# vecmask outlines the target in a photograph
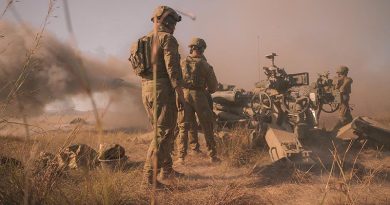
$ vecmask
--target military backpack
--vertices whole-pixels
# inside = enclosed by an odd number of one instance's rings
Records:
[[[152,67],[151,58],[153,37],[151,36],[145,36],[137,40],[132,46],[130,50],[130,56],[128,60],[131,62],[134,72],[139,76],[144,76],[144,75],[152,72]]]

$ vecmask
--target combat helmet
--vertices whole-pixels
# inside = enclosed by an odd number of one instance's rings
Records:
[[[340,74],[344,75],[348,74],[349,68],[346,66],[341,66],[337,69],[336,73],[340,73]]]
[[[195,46],[203,50],[205,50],[207,46],[205,41],[203,39],[199,38],[194,38],[190,41],[190,45],[189,43],[188,47],[192,47]]]
[[[176,22],[180,22],[181,20],[181,16],[173,9],[167,6],[158,6],[154,11],[152,16],[151,19],[152,23],[155,16],[156,16],[158,20],[164,19],[169,16],[173,18]]]

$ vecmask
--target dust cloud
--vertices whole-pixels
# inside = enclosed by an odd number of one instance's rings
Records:
[[[103,119],[112,124],[118,123],[122,126],[132,126],[132,123],[138,127],[146,123],[146,117],[142,106],[140,89],[139,84],[130,69],[126,61],[121,60],[111,57],[104,61],[96,59],[82,54],[76,49],[66,43],[61,42],[52,35],[45,32],[41,43],[28,64],[27,75],[16,96],[12,98],[8,98],[9,94],[14,87],[15,82],[19,77],[26,62],[28,50],[33,47],[35,30],[26,25],[20,26],[2,21],[0,24],[1,37],[0,42],[0,102],[3,106],[7,104],[6,109],[2,110],[1,117],[20,117],[21,115],[34,116],[40,115],[44,113],[45,105],[53,101],[64,100],[74,95],[81,95],[86,94],[89,89],[92,92],[103,92],[108,94],[110,104],[101,112],[106,112],[107,119]],[[117,118],[112,114],[112,110],[122,114]],[[99,99],[94,99],[99,103]]]
[[[198,15],[197,21],[178,24],[176,33],[184,43],[188,43],[187,33],[191,32],[193,36],[199,36],[205,39],[208,45],[205,54],[208,60],[213,66],[219,81],[248,89],[252,89],[257,80],[266,78],[260,69],[271,62],[263,57],[275,51],[279,56],[275,59],[276,65],[285,68],[288,73],[309,72],[311,76],[310,81],[314,82],[318,74],[329,70],[333,77],[338,66],[345,65],[350,68],[349,76],[353,78],[351,102],[354,106],[353,115],[366,115],[370,116],[381,115],[390,116],[390,87],[388,86],[390,74],[390,25],[388,21],[390,17],[390,2],[382,0],[375,1],[353,0],[340,1],[334,0],[322,1],[297,0],[299,1],[213,1],[195,11]],[[216,13],[222,9],[222,14]],[[219,29],[214,29],[217,24]]]

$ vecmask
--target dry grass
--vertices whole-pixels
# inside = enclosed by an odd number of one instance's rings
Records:
[[[240,155],[241,157],[233,157],[247,148],[243,130],[235,130],[235,139],[225,140],[223,145],[219,141],[219,149],[223,157],[224,162],[219,165],[210,164],[203,156],[188,156],[189,163],[182,167],[175,167],[179,171],[185,173],[186,177],[171,181],[163,181],[171,186],[173,190],[159,191],[157,195],[157,201],[161,204],[322,204],[384,204],[388,203],[389,183],[390,179],[387,175],[390,158],[388,151],[369,149],[351,145],[328,147],[332,152],[329,157],[336,160],[323,160],[324,167],[318,166],[313,168],[296,166],[292,164],[270,164],[268,154],[264,150],[254,151],[254,155]],[[119,204],[150,204],[150,193],[139,188],[142,177],[142,164],[152,135],[143,133],[130,133],[119,131],[108,131],[103,133],[103,143],[119,143],[126,149],[126,153],[133,165],[121,171],[115,172],[100,169],[82,170],[59,170],[52,166],[48,166],[39,170],[38,175],[34,175],[32,171],[27,171],[34,165],[27,162],[37,158],[40,151],[49,152],[55,154],[65,146],[75,143],[84,143],[97,150],[99,146],[97,132],[89,127],[78,129],[74,127],[67,130],[56,130],[40,134],[33,135],[32,140],[26,141],[22,136],[0,136],[0,155],[12,157],[22,161],[25,168],[1,165],[0,170],[1,181],[0,186],[0,198],[1,204]],[[249,175],[255,163],[263,166],[263,171],[256,175]],[[26,155],[31,155],[30,159],[24,160]],[[202,149],[205,142],[201,136]],[[26,187],[28,187],[28,197],[26,198]],[[340,171],[338,163],[342,167]],[[331,165],[334,161],[333,170]]]
[[[369,148],[358,144],[331,144],[321,143],[322,147],[313,156],[317,155],[323,160],[314,167],[303,167],[292,164],[282,163],[271,164],[266,149],[252,150],[248,148],[247,129],[236,129],[226,137],[218,140],[218,148],[223,160],[223,164],[217,165],[210,164],[204,156],[188,156],[188,163],[182,167],[174,167],[179,171],[186,173],[186,177],[177,180],[163,182],[171,185],[172,190],[158,192],[157,201],[162,204],[348,204],[388,204],[390,179],[389,174],[390,153],[386,150]],[[24,169],[13,166],[0,165],[0,204],[113,204],[150,204],[150,193],[139,188],[142,176],[142,166],[151,138],[151,134],[142,132],[104,131],[102,135],[102,143],[118,143],[124,147],[132,165],[125,170],[114,172],[99,169],[85,170],[59,170],[52,166],[48,166],[39,170],[37,175],[33,174],[33,163],[28,163],[39,157],[40,151],[49,152],[55,154],[70,144],[79,143],[85,144],[97,150],[99,146],[99,133],[91,126],[63,126],[55,125],[58,121],[57,116],[45,116],[45,118],[30,122],[38,127],[43,127],[39,132],[33,132],[31,140],[24,140],[22,131],[20,136],[5,136],[0,134],[0,155],[14,158],[22,161]],[[262,170],[258,174],[250,175],[254,164],[260,165]],[[13,128],[23,130],[23,126],[16,124],[8,124],[8,129]],[[44,124],[62,129],[44,131]],[[76,116],[66,116],[64,121],[69,122]],[[202,150],[205,146],[204,137],[200,137]]]
[[[260,155],[264,155],[264,150],[257,149],[253,149],[250,144],[249,136],[252,131],[245,128],[240,127],[236,127],[228,132],[221,132],[217,134],[218,138],[217,139],[217,145],[218,153],[226,159],[226,164],[231,167],[241,167],[247,165],[251,165],[255,164],[258,160]]]
[[[22,155],[29,153],[31,157],[26,161],[22,163],[25,164],[24,169],[11,166],[0,166],[0,173],[2,177],[2,185],[0,192],[0,201],[7,203],[23,203],[24,195],[28,192],[27,204],[142,204],[150,204],[148,192],[139,189],[142,173],[142,163],[138,163],[124,171],[114,172],[101,169],[91,170],[59,170],[49,161],[49,166],[41,167],[38,171],[33,173],[34,163],[27,162],[33,162],[38,158],[37,149],[52,152],[56,150],[62,150],[64,145],[68,145],[72,143],[86,143],[97,150],[97,145],[93,143],[96,139],[95,132],[86,131],[78,132],[73,131],[59,132],[47,140],[47,136],[36,136],[36,141],[26,141],[22,138],[16,137],[4,137],[0,138],[2,142],[1,154],[11,156],[17,155],[19,160],[23,159]],[[245,194],[236,192],[237,187],[232,185],[226,186],[222,185],[222,192],[219,191],[221,184],[212,184],[203,186],[191,191],[187,190],[183,192],[180,187],[185,187],[187,181],[177,183],[178,188],[171,191],[159,193],[158,197],[158,201],[168,204],[186,204],[182,201],[193,202],[197,201],[201,204],[237,204],[236,201],[247,195]],[[125,149],[135,151],[127,154],[133,163],[143,158],[150,139],[149,135],[128,134],[120,132],[105,133],[105,143],[119,143],[127,148]],[[13,147],[22,145],[26,147],[23,154],[18,152]],[[204,197],[193,201],[199,193]],[[137,151],[136,147],[141,148]],[[28,191],[25,187],[29,187]],[[170,197],[166,197],[168,193]]]

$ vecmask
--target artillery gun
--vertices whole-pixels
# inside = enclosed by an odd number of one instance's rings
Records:
[[[322,111],[329,113],[336,111],[339,105],[339,94],[333,90],[333,85],[328,73],[319,75],[315,83],[309,86],[309,73],[305,72],[292,74],[287,74],[284,68],[281,68],[275,65],[275,61],[276,53],[265,56],[272,61],[271,66],[263,68],[266,78],[255,84],[255,89],[250,92],[238,89],[233,86],[219,86],[222,88],[227,88],[213,93],[214,111],[217,115],[218,128],[225,127],[231,128],[233,125],[242,124],[252,130],[250,137],[252,146],[255,147],[265,142],[268,143],[270,156],[273,161],[285,158],[296,161],[302,161],[306,162],[310,161],[310,151],[306,150],[300,140],[304,139],[310,129],[315,129],[318,124],[319,116]]]
[[[322,74],[318,74],[318,77],[315,82],[309,85],[309,74],[306,72],[291,74],[287,74],[284,68],[277,67],[274,63],[275,53],[266,56],[266,58],[271,59],[273,64],[269,67],[262,67],[267,78],[255,84],[254,95],[252,99],[251,106],[254,110],[255,113],[259,113],[260,111],[265,109],[267,114],[272,114],[275,122],[279,125],[286,129],[289,127],[295,127],[301,123],[305,123],[311,128],[316,128],[319,123],[319,119],[321,112],[332,113],[338,110],[341,101],[340,92],[336,90],[332,79],[329,78],[330,73],[326,72]]]
[[[311,89],[309,85],[309,74],[306,72],[291,74],[287,74],[284,68],[280,68],[275,65],[275,61],[276,53],[265,56],[272,61],[271,66],[263,68],[266,79],[256,83],[256,87],[253,92],[254,94],[250,103],[254,114],[259,120],[258,130],[254,130],[252,137],[253,141],[260,141],[263,137],[268,144],[270,157],[274,161],[284,158],[298,162],[311,162],[310,155],[311,151],[305,149],[300,140],[305,137],[308,129],[318,126],[318,109],[320,105],[317,91]],[[267,121],[262,119],[268,119]]]
[[[314,161],[310,158],[311,151],[305,148],[305,138],[309,137],[311,132],[316,130],[319,122],[321,112],[330,113],[336,112],[339,108],[341,100],[340,92],[335,87],[332,79],[329,78],[329,72],[319,74],[316,80],[310,84],[309,79],[309,74],[305,72],[292,74],[288,74],[284,69],[275,65],[275,61],[276,53],[265,56],[272,61],[271,66],[263,68],[266,79],[262,80],[255,84],[255,90],[248,92],[230,85],[220,86],[220,90],[213,94],[212,97],[214,104],[214,111],[217,117],[218,129],[225,128],[229,129],[237,125],[243,125],[252,131],[249,137],[252,147],[258,147],[265,143],[267,143],[272,161],[277,161],[281,159],[286,159],[295,163],[310,163]],[[369,139],[386,144],[390,147],[389,143],[390,129],[380,126],[367,118],[356,118],[353,122],[340,129],[336,137],[343,140],[360,139]]]
[[[305,119],[315,120],[316,118],[310,118],[311,112],[306,112],[313,107],[309,97],[309,75],[307,72],[292,74],[287,74],[284,68],[277,67],[274,63],[275,53],[266,56],[266,58],[271,59],[273,64],[269,67],[262,67],[267,78],[257,83],[251,103],[254,113],[264,113],[271,116],[274,122],[279,126],[286,130],[294,129],[295,125],[301,122]],[[317,124],[315,121],[309,124]]]
[[[214,112],[217,117],[217,129],[226,128],[230,128],[236,125],[243,125],[252,131],[249,137],[252,147],[256,147],[265,142],[268,144],[271,158],[274,161],[284,158],[294,160],[303,159],[308,162],[310,151],[304,149],[295,131],[301,121],[300,119],[305,119],[306,114],[310,107],[310,100],[308,96],[308,92],[302,94],[297,88],[309,85],[309,77],[308,73],[287,74],[283,68],[277,67],[274,63],[276,53],[265,56],[272,61],[272,66],[263,68],[267,79],[257,83],[255,89],[250,92],[235,88],[234,86],[220,86],[220,90],[211,95],[214,103]]]

